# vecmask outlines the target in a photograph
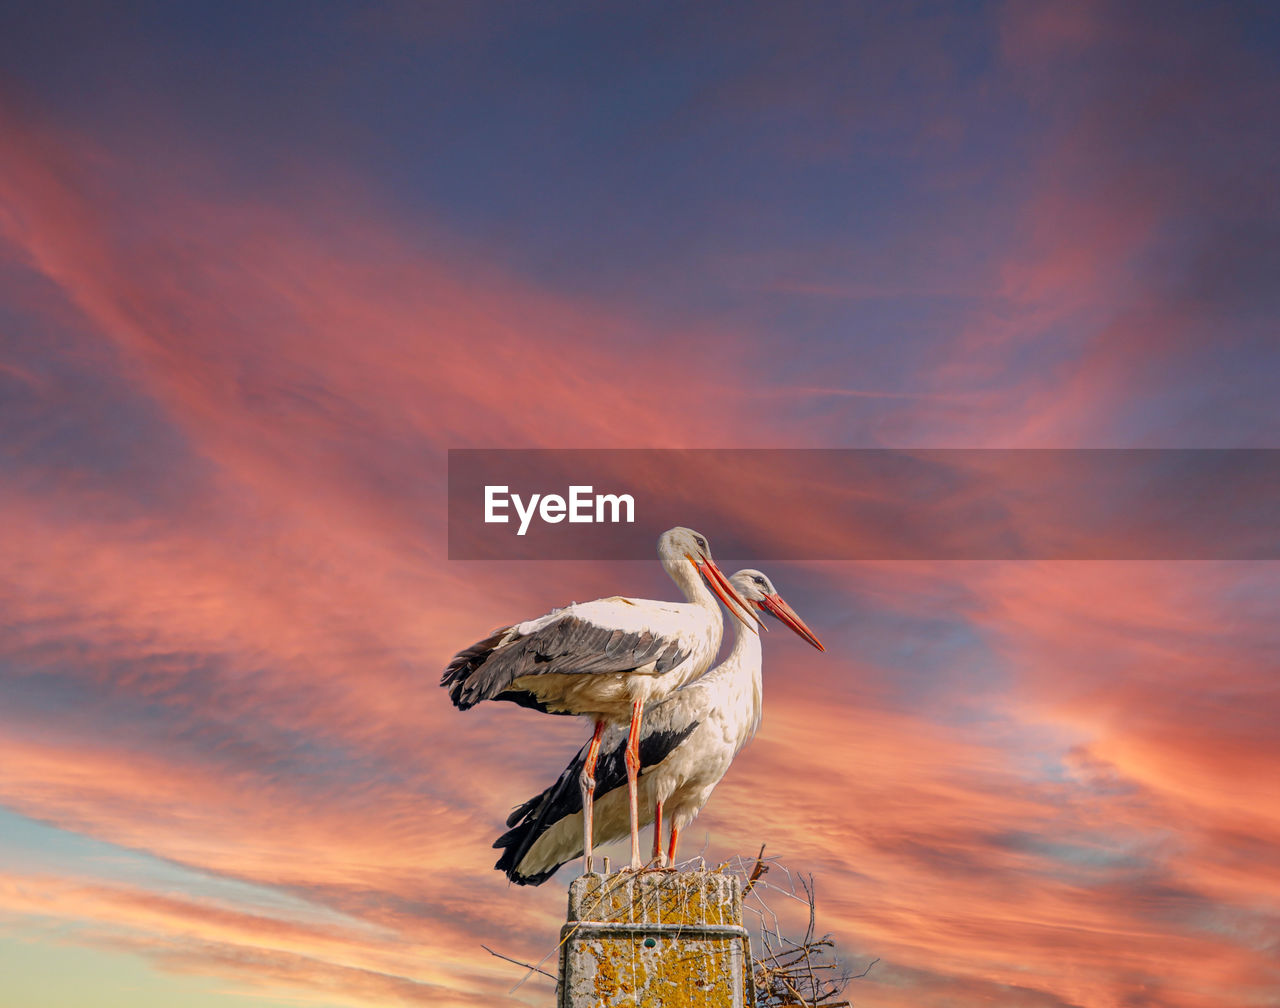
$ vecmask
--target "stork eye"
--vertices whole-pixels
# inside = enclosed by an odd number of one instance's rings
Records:
[[[754,580],[756,584],[761,586],[765,586],[765,581],[762,577],[756,576]]]
[[[696,537],[695,541],[698,547],[702,549],[706,549],[707,545],[706,541],[700,537]]]

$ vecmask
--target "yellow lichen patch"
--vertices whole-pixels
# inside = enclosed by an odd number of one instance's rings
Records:
[[[626,871],[607,876],[581,876],[571,885],[568,920],[562,935],[560,1008],[613,1008],[642,1005],[657,1008],[740,1008],[747,1003],[747,978],[751,975],[749,943],[741,924],[741,891],[737,877],[711,872]]]

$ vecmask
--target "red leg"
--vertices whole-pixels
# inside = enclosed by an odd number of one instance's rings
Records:
[[[584,872],[592,873],[593,831],[593,797],[596,783],[594,774],[603,731],[605,726],[604,721],[597,721],[592,738],[588,746],[583,768],[580,778],[580,786],[582,793],[584,821]]]
[[[678,830],[673,822],[670,835],[670,841],[668,853],[668,865],[674,865],[676,853]]]
[[[655,801],[655,813],[653,827],[653,848],[652,857],[655,862],[661,864],[661,859],[663,855],[662,844],[662,801]]]
[[[637,785],[640,766],[639,751],[639,736],[643,704],[639,701],[632,704],[632,716],[625,754],[629,792],[632,859],[631,867],[637,870],[641,868],[638,824],[638,796]]]

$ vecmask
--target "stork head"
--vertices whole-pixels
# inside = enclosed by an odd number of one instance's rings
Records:
[[[737,594],[754,607],[775,616],[818,650],[825,651],[824,646],[794,611],[777,592],[769,578],[758,570],[747,569],[736,572],[729,580]]]
[[[700,533],[684,527],[675,527],[663,533],[658,541],[658,554],[664,566],[674,577],[684,564],[690,564],[705,580],[709,588],[733,614],[747,626],[753,629],[758,621],[753,609],[739,596],[713,560],[707,539]]]

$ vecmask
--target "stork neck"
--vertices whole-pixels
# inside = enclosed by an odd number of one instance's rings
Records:
[[[755,732],[760,722],[762,710],[762,648],[759,636],[738,622],[733,648],[723,662],[696,682],[696,686],[713,691],[717,698],[717,704],[736,733],[734,741],[735,752],[739,750]]]
[[[733,619],[735,636],[732,648],[723,661],[704,676],[704,680],[735,678],[741,677],[748,678],[752,675],[759,677],[762,663],[762,647],[759,633],[748,629],[740,620]]]
[[[683,593],[689,602],[712,611],[718,611],[718,602],[715,596],[707,586],[701,574],[687,558],[680,556],[673,561],[664,564],[669,575]]]
[[[761,631],[750,630],[741,620],[735,620],[735,637],[733,647],[728,657],[730,661],[748,665],[759,671],[762,659]]]

